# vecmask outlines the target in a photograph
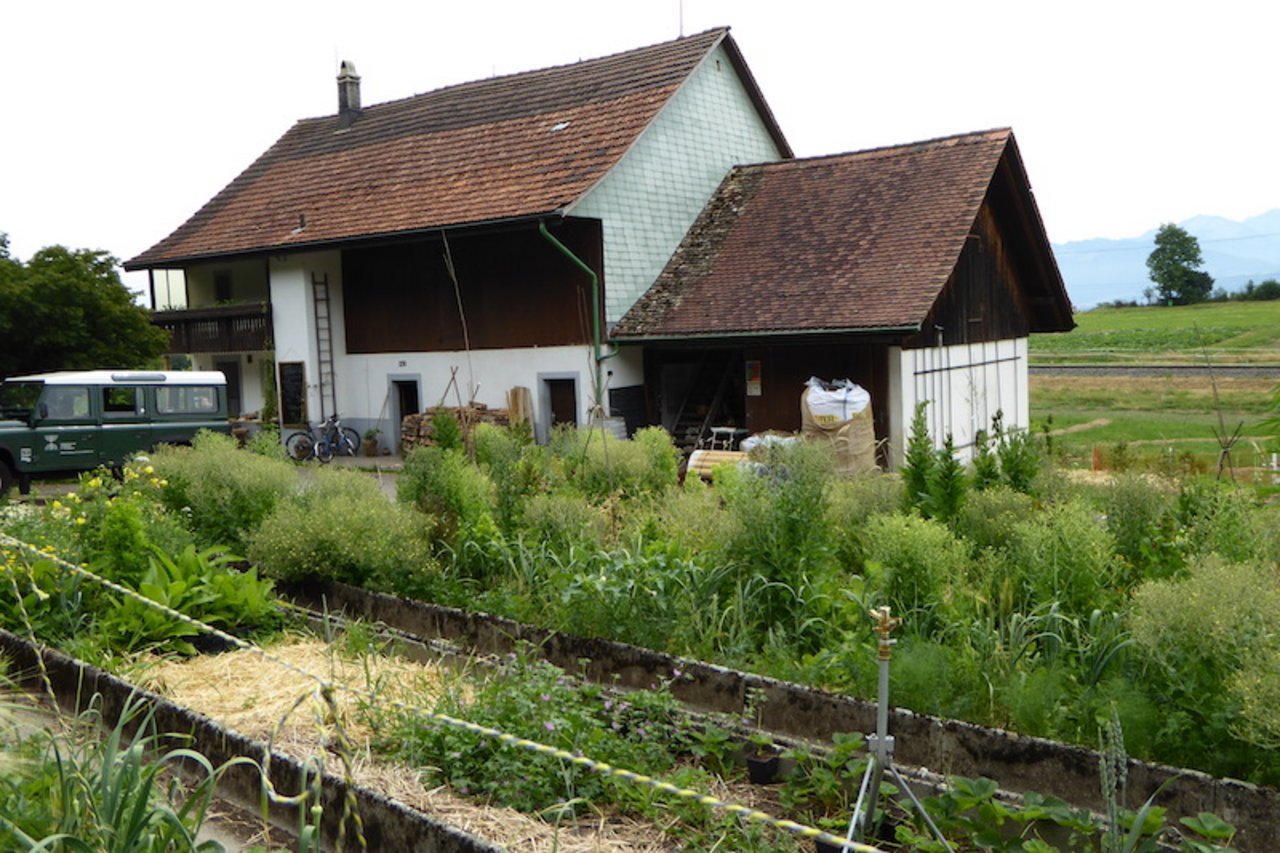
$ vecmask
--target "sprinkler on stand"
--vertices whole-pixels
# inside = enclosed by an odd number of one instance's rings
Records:
[[[879,677],[876,733],[868,736],[869,757],[845,840],[865,843],[875,828],[876,806],[884,773],[888,772],[899,787],[908,797],[935,837],[949,853],[953,850],[908,784],[893,764],[894,738],[888,734],[888,717],[889,669],[893,646],[897,640],[891,638],[892,631],[900,625],[902,620],[892,616],[888,605],[869,611],[879,635],[878,650]]]

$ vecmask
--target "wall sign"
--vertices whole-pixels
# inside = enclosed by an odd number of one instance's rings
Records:
[[[758,397],[762,395],[762,364],[760,360],[747,360],[745,363],[746,377],[746,396]]]

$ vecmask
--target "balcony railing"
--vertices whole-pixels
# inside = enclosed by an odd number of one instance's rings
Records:
[[[271,318],[270,307],[264,303],[257,302],[191,309],[157,311],[152,313],[152,323],[168,331],[170,335],[169,354],[262,351],[270,348]]]

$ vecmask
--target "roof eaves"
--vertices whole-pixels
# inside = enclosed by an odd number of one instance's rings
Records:
[[[128,272],[152,269],[173,269],[189,265],[214,261],[288,254],[329,249],[345,246],[361,246],[382,241],[396,241],[436,234],[446,231],[459,231],[510,226],[541,221],[551,217],[565,218],[566,212],[563,206],[546,211],[504,218],[438,225],[395,232],[333,238],[308,242],[297,242],[249,248],[234,251],[165,258],[136,264],[136,258],[124,263],[123,269]]]
[[[841,327],[806,329],[735,330],[720,332],[694,332],[680,333],[621,335],[610,335],[610,341],[621,344],[673,341],[714,340],[785,337],[806,337],[822,335],[864,335],[894,333],[915,333],[922,329],[922,323],[874,327]]]
[[[744,84],[751,99],[779,150],[782,159],[790,159],[795,156],[761,90],[735,41],[729,34],[726,27],[726,36],[723,43],[737,74]]]

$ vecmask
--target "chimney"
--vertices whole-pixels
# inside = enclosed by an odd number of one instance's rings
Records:
[[[340,63],[340,70],[337,78],[338,88],[338,100],[339,104],[338,115],[340,127],[349,128],[361,111],[360,92],[360,78],[355,69],[354,64],[345,60]]]

